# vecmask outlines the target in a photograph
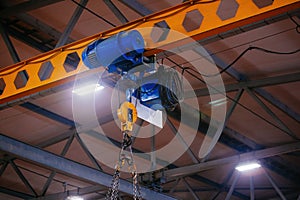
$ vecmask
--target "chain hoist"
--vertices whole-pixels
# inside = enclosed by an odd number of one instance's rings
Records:
[[[114,173],[111,185],[106,195],[106,200],[118,200],[119,194],[119,187],[120,173],[122,168],[126,163],[128,166],[128,171],[131,173],[133,182],[133,200],[142,200],[140,189],[138,182],[138,176],[135,163],[133,158],[132,147],[132,134],[133,126],[137,119],[137,112],[136,108],[133,104],[127,101],[122,104],[118,110],[118,117],[121,122],[121,130],[123,134],[123,139],[118,161],[115,167],[115,173]]]

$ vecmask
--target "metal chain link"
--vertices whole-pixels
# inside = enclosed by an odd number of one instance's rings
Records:
[[[142,200],[141,192],[140,191],[140,187],[138,183],[138,174],[135,172],[132,173],[133,181],[133,192],[134,200]]]
[[[120,173],[120,171],[118,170],[116,170],[113,176],[112,182],[108,192],[107,192],[105,200],[118,200],[119,183]]]
[[[132,175],[133,183],[133,196],[134,200],[142,200],[141,192],[140,191],[140,187],[138,183],[138,175],[136,171],[136,166],[133,159],[132,146],[132,139],[130,134],[126,131],[123,133],[123,137],[122,146],[119,155],[119,159],[117,163],[115,168],[116,170],[113,176],[111,186],[107,192],[105,200],[118,200],[119,192],[120,171],[123,166],[124,166],[126,162],[128,164],[128,168]],[[128,152],[124,151],[128,148],[129,152],[128,156]]]

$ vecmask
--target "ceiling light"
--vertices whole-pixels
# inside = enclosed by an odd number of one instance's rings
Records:
[[[211,104],[209,105],[216,107],[224,104],[227,103],[227,98],[220,98],[222,99],[213,100],[215,101],[211,101],[207,104]]]
[[[84,198],[80,196],[69,196],[64,200],[84,200]]]
[[[252,170],[258,168],[262,166],[258,163],[256,162],[252,162],[250,163],[245,163],[237,166],[235,169],[241,172],[246,171]]]
[[[72,91],[72,93],[79,95],[84,95],[98,91],[104,89],[104,86],[103,86],[99,84],[93,84],[89,85],[86,85],[74,88]]]

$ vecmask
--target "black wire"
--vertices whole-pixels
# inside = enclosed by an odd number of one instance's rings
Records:
[[[74,0],[71,0],[72,2],[76,4],[82,8],[86,10],[95,16],[99,18],[110,25],[114,27],[115,27],[117,26],[103,17],[99,15],[90,9]]]
[[[300,23],[299,25],[295,19],[292,19],[294,18],[290,16],[291,21],[295,23],[296,24],[296,28],[295,29],[298,34],[300,34]]]
[[[230,68],[239,60],[248,52],[252,50],[256,50],[271,54],[284,55],[289,55],[294,54],[300,51],[300,49],[294,50],[295,51],[286,52],[282,52],[274,51],[266,49],[259,47],[253,46],[251,46],[246,49],[235,59],[228,65],[219,72],[215,74],[207,75],[209,74],[201,74],[202,76],[207,77],[212,77],[217,76],[225,72]]]
[[[280,34],[282,34],[292,30],[294,30],[294,28],[290,28],[276,33],[273,33],[269,35],[265,36],[261,38],[256,39],[243,43],[240,44],[229,48],[224,50],[219,51],[212,53],[210,53],[210,56],[226,52],[227,51],[229,51],[235,49],[239,47],[243,47],[242,46],[251,44],[255,42],[261,41],[265,39],[272,38],[270,37],[276,36]]]
[[[290,136],[290,134],[285,130],[268,120],[263,117],[246,106],[237,101],[226,94],[224,94],[216,88],[210,85],[208,86],[211,87],[215,90],[221,94],[222,94],[227,98],[243,108],[256,116],[274,127],[282,131]],[[171,62],[177,66],[182,70],[184,70],[189,74],[198,80],[206,85],[208,84],[203,80],[194,74],[187,70],[191,70],[198,73],[200,76],[201,74],[195,70],[192,69],[188,67],[183,67],[178,64],[169,58],[165,58],[167,59]]]

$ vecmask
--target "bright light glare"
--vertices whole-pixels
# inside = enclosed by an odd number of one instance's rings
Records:
[[[69,196],[65,199],[68,200],[84,200],[84,198],[80,196]]]
[[[211,104],[209,105],[216,107],[224,104],[227,103],[227,99],[225,98],[220,98],[222,99],[213,100],[215,101],[211,101],[207,104]]]
[[[101,84],[97,84],[95,85],[86,85],[81,87],[75,88],[72,90],[72,93],[79,95],[84,95],[95,92],[96,91],[98,91],[104,89],[104,86],[100,85]]]
[[[246,164],[242,164],[236,167],[235,169],[241,172],[246,171],[252,170],[257,168],[261,167],[261,165],[257,163],[244,163]]]

